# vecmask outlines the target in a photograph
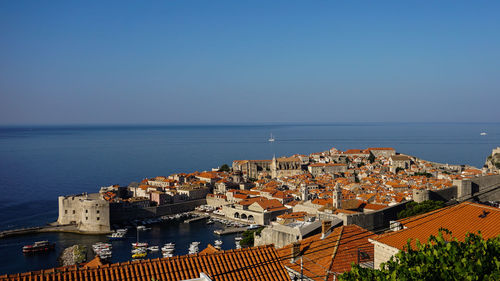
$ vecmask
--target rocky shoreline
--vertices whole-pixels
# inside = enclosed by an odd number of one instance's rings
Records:
[[[87,259],[87,249],[85,246],[79,245],[74,245],[72,246],[67,248],[63,251],[58,260],[61,266],[66,266],[78,264],[86,261]]]

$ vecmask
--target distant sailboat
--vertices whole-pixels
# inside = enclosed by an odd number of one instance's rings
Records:
[[[486,136],[488,134],[485,132],[481,132],[480,135],[482,136]]]
[[[270,142],[274,142],[275,140],[275,139],[272,134],[271,132],[270,138],[267,140]]]

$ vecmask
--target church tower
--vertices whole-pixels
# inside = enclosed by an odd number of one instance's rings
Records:
[[[277,176],[278,164],[275,156],[274,154],[272,160],[270,167],[271,172],[271,176],[273,179],[278,177]]]
[[[304,202],[305,201],[309,199],[309,190],[307,186],[305,185],[307,184],[302,183],[300,188],[301,194],[301,198]]]
[[[334,186],[333,197],[333,207],[337,209],[341,209],[342,201],[342,192],[339,183],[336,183],[335,188]]]

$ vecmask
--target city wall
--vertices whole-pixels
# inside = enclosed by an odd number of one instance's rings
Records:
[[[412,201],[407,201],[385,208],[381,210],[369,213],[351,214],[341,214],[337,216],[343,220],[343,224],[346,225],[354,224],[364,228],[371,231],[376,231],[385,228],[389,227],[390,221],[393,220],[397,220],[397,215],[400,211],[404,210],[407,203]]]
[[[447,202],[452,200],[463,201],[472,200],[474,199],[480,201],[495,201],[500,200],[500,175],[492,175],[490,176],[484,176],[475,178],[468,180],[455,180],[452,187],[436,190],[413,190],[413,200],[419,203],[428,200],[438,200]]]
[[[200,199],[196,200],[192,200],[180,203],[151,207],[139,208],[141,207],[124,207],[120,204],[111,204],[110,208],[110,212],[111,222],[115,223],[137,219],[149,218],[185,212],[194,210],[198,206],[206,204],[206,199]]]

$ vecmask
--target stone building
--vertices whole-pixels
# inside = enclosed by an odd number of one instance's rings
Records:
[[[286,157],[276,158],[274,156],[272,160],[235,160],[232,165],[233,171],[241,172],[247,179],[251,178],[258,179],[260,175],[264,175],[265,174],[269,175],[273,178],[281,177],[292,176],[298,175],[303,173],[302,166],[302,160],[297,157]]]
[[[308,167],[308,171],[315,177],[322,174],[328,174],[343,173],[347,171],[347,166],[346,164],[334,163],[313,163],[315,164],[310,164]]]
[[[367,148],[366,150],[373,154],[376,157],[380,157],[380,156],[388,158],[394,155],[396,155],[396,152],[394,148],[389,148],[377,147],[375,148]]]
[[[289,212],[290,210],[282,205],[279,201],[275,199],[257,198],[251,198],[249,199],[241,200],[240,202],[223,206],[222,210],[226,217],[242,221],[248,223],[263,225],[268,225],[272,221],[276,220],[279,215]]]
[[[399,168],[406,169],[410,167],[411,162],[411,158],[405,155],[394,155],[390,157],[390,168],[391,172],[395,172],[397,168]]]
[[[308,237],[319,233],[322,225],[318,219],[313,221],[309,221],[295,222],[287,224],[281,224],[277,222],[272,222],[271,225],[263,229],[259,235],[256,234],[254,238],[254,246],[273,244],[276,248],[280,248],[288,244],[290,244]]]
[[[102,199],[99,193],[85,194],[87,193],[79,195],[63,196],[58,196],[59,212],[57,223],[62,225],[69,224],[75,224],[79,231],[91,233],[108,233],[110,230],[110,206],[108,201]]]
[[[246,179],[252,178],[257,179],[259,174],[263,172],[271,172],[271,160],[237,160],[233,161],[232,166],[233,171],[238,171],[242,173],[244,177],[248,178]]]
[[[270,168],[271,170],[271,174],[272,178],[286,177],[295,176],[303,173],[302,166],[302,162],[299,158],[295,157],[283,157],[279,158],[273,157]]]

